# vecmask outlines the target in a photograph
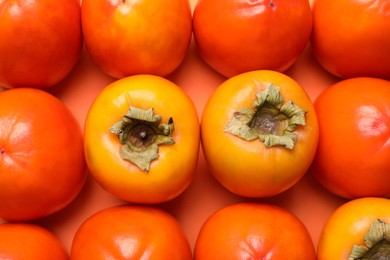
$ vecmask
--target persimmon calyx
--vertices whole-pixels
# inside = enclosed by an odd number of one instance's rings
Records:
[[[352,249],[351,253],[348,260],[371,260],[390,259],[390,224],[386,223],[379,219],[378,219],[372,223],[369,231],[365,234],[364,239],[364,245],[354,245]]]
[[[263,142],[266,147],[277,146],[282,146],[288,149],[292,150],[297,140],[297,136],[294,132],[299,124],[300,125],[305,126],[306,122],[305,116],[306,112],[291,101],[285,102],[283,97],[280,92],[279,88],[270,83],[263,83],[267,84],[266,88],[260,92],[256,94],[257,99],[253,102],[253,108],[242,108],[234,112],[233,116],[226,126],[224,131],[237,136],[245,140],[250,141],[258,138]]]
[[[122,145],[119,152],[122,159],[129,161],[145,172],[149,171],[151,162],[159,157],[158,153],[159,145],[168,144],[175,144],[174,138],[170,137],[174,130],[174,125],[172,117],[168,120],[168,124],[160,124],[162,118],[160,115],[154,114],[153,108],[148,109],[146,110],[130,106],[128,113],[123,116],[121,120],[117,122],[109,129],[112,133],[117,135]]]

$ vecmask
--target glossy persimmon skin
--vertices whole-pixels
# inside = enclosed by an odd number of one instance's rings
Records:
[[[195,244],[194,255],[194,260],[235,259],[233,260],[256,259],[283,259],[312,260],[316,259],[314,246],[309,233],[303,223],[291,213],[284,209],[274,205],[263,204],[259,203],[238,203],[221,208],[210,216],[204,223],[201,228]]]
[[[317,112],[320,133],[317,152],[310,170],[320,183],[330,191],[342,197],[353,198],[369,196],[386,197],[390,196],[390,149],[389,145],[390,123],[390,81],[375,78],[360,77],[339,81],[322,92],[315,101],[315,107]]]
[[[70,259],[75,260],[94,259],[98,260],[111,259],[146,259],[163,260],[167,259],[178,260],[192,260],[192,254],[190,246],[179,222],[172,216],[168,213],[158,208],[143,206],[117,206],[112,208],[108,208],[100,211],[91,216],[83,222],[76,232],[71,248]]]
[[[137,75],[124,78],[111,83],[99,94],[93,102],[86,116],[84,135],[85,139],[85,152],[87,164],[92,176],[106,191],[123,200],[131,202],[151,204],[165,202],[176,197],[184,191],[191,183],[196,169],[200,144],[199,118],[195,106],[187,94],[176,84],[164,78],[153,75]],[[159,157],[151,162],[149,171],[145,172],[134,164],[121,158],[119,151],[122,145],[117,136],[108,130],[129,111],[130,106],[145,109],[153,108],[154,112],[162,117],[161,123],[165,123],[172,117],[175,128],[171,136],[176,142],[171,145],[160,145],[158,151]]]
[[[99,67],[110,76],[117,78],[138,74],[151,74],[161,76],[166,76],[174,71],[183,61],[187,53],[192,34],[192,24],[190,4],[188,0],[152,0],[130,1],[88,0],[82,0],[82,25],[86,48],[92,58]]]
[[[347,201],[336,209],[329,217],[326,221],[322,229],[317,246],[317,260],[348,259],[354,245],[364,245],[364,236],[370,229],[372,223],[379,219],[386,223],[390,223],[390,214],[389,210],[390,206],[390,200],[385,198],[371,197],[365,197]]]
[[[309,2],[305,0],[286,0],[280,1],[276,0],[256,1],[226,0],[199,0],[194,8],[193,19],[193,27],[194,37],[198,51],[204,60],[215,70],[226,77],[230,77],[247,71],[265,69],[274,70],[282,72],[286,70],[294,63],[303,51],[309,40],[312,27],[312,13]]]
[[[0,225],[0,258],[5,259],[42,260],[48,260],[52,259],[61,260],[68,260],[69,256],[59,238],[48,230],[38,225],[25,223],[4,223]]]
[[[220,85],[209,98],[203,110],[201,121],[201,142],[206,162],[211,173],[225,188],[238,195],[246,197],[267,197],[282,193],[297,183],[306,173],[314,157],[319,136],[317,118],[313,103],[304,90],[295,80],[279,72],[264,70],[259,70],[240,74],[227,80]],[[266,147],[259,139],[248,141],[224,131],[225,127],[232,117],[234,112],[241,108],[251,108],[256,98],[256,94],[263,90],[262,82],[269,82],[280,88],[280,92],[284,97],[285,101],[291,101],[306,111],[306,126],[297,126],[296,133],[298,135],[296,144],[292,150],[287,149],[281,146]]]
[[[50,88],[65,78],[71,71],[79,59],[83,43],[81,30],[80,5],[78,1],[74,0],[61,0],[57,1],[45,0],[33,0],[29,1],[19,0],[15,1],[9,0],[0,0],[0,86],[8,88],[19,87],[30,87],[42,89]]]
[[[86,169],[83,146],[83,138],[80,126],[70,110],[58,99],[45,91],[31,88],[15,88],[0,92],[0,176],[0,218],[19,221],[40,218],[51,214],[67,206],[78,194],[82,188],[86,178]]]
[[[313,16],[314,20],[311,41],[312,50],[319,63],[329,72],[342,78],[363,77],[371,77],[390,78],[390,3],[386,0],[373,1],[349,0],[315,0],[313,7]]]

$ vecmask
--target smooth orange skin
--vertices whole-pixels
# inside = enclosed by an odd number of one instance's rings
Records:
[[[4,223],[0,225],[0,259],[9,259],[38,260],[36,259],[45,260],[50,260],[54,259],[59,260],[67,260],[69,259],[68,255],[61,242],[54,234],[40,226],[26,223]]]
[[[192,260],[192,254],[190,246],[179,222],[172,216],[168,213],[158,208],[143,206],[117,206],[99,211],[84,221],[77,231],[74,237],[71,249],[70,260],[79,260],[92,259],[96,260],[115,259],[119,260],[124,259],[137,259],[164,260],[168,259],[177,260]]]
[[[132,1],[82,0],[82,25],[86,48],[92,58],[104,72],[113,77],[120,78],[137,74],[151,74],[161,76],[166,76],[174,71],[183,61],[187,53],[192,34],[192,22],[190,5],[188,0],[150,0]]]
[[[282,72],[288,69],[297,59],[303,51],[309,40],[312,27],[312,13],[309,1],[305,0],[268,0],[264,1],[220,0],[199,0],[194,8],[193,19],[193,32],[197,48],[203,59],[215,70],[226,77],[231,77],[244,72],[262,69],[276,70]]]
[[[80,6],[78,1],[74,0],[31,0],[27,1],[17,0],[0,0],[0,86],[8,88],[19,87],[30,87],[42,89],[50,88],[65,78],[71,71],[79,59],[83,44],[81,28]]]
[[[152,75],[136,75],[117,80],[105,88],[94,101],[88,112],[85,123],[85,150],[88,167],[92,175],[105,190],[126,201],[141,203],[159,203],[173,199],[183,192],[191,182],[196,168],[200,144],[199,121],[196,109],[190,98],[179,86],[164,78]],[[110,132],[109,128],[127,114],[130,106],[146,109],[153,108],[155,113],[162,116],[162,123],[167,123],[171,116],[173,120],[175,129],[171,136],[175,141],[174,145],[159,145],[159,158],[152,161],[149,172],[144,172],[131,162],[123,160],[119,155],[120,143],[118,136]]]
[[[238,203],[221,208],[210,216],[202,226],[196,241],[194,252],[194,260],[209,260],[221,259],[232,260],[265,259],[269,260],[274,259],[281,259],[312,260],[316,259],[314,246],[309,233],[304,225],[296,216],[282,208],[272,205],[257,203]]]
[[[313,53],[321,65],[329,72],[342,78],[362,77],[362,76],[386,78],[390,78],[390,2],[386,0],[371,1],[351,0],[314,0],[313,13],[314,19],[311,43]]]
[[[390,148],[389,144],[390,128],[390,81],[375,78],[354,78],[340,81],[326,89],[319,95],[315,103],[319,124],[320,133],[318,147],[311,171],[318,181],[331,192],[345,198],[353,198],[369,196],[384,197],[390,196]]]
[[[324,225],[318,241],[317,250],[317,259],[322,260],[347,259],[352,249],[353,245],[364,245],[364,236],[370,229],[372,223],[379,219],[387,223],[390,223],[390,214],[389,210],[390,206],[390,199],[371,197],[366,197],[364,198],[360,198],[349,201],[337,208],[328,219]]]
[[[232,192],[245,197],[264,197],[276,195],[288,189],[298,182],[308,169],[314,157],[319,134],[316,114],[313,104],[302,87],[291,78],[279,72],[263,70],[244,73],[231,78],[222,83],[211,96],[207,102],[203,111],[201,123],[201,141],[206,161],[210,171],[223,186]],[[280,88],[280,92],[284,97],[285,102],[290,100],[306,111],[306,127],[299,126],[295,132],[299,138],[292,151],[280,146],[267,147],[258,139],[251,141],[247,141],[229,133],[224,132],[224,128],[232,117],[234,112],[241,108],[252,108],[257,95],[264,87],[260,85],[256,86],[255,82],[271,82]]]
[[[28,220],[47,216],[67,206],[77,195],[83,186],[86,178],[86,168],[83,149],[83,139],[81,129],[73,115],[61,101],[44,91],[30,88],[15,88],[0,92],[0,214],[0,218],[11,220]]]

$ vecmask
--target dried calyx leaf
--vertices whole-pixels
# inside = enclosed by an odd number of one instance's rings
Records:
[[[275,146],[283,146],[288,149],[293,149],[294,146],[297,140],[297,136],[294,132],[299,124],[300,125],[305,126],[305,116],[306,112],[296,105],[291,101],[284,103],[284,99],[279,90],[280,89],[272,84],[268,84],[268,86],[262,91],[256,94],[257,99],[255,101],[252,108],[242,108],[235,112],[233,116],[226,126],[224,131],[230,133],[248,141],[258,138],[268,147]]]
[[[386,223],[379,219],[372,223],[369,231],[365,234],[364,239],[364,245],[354,245],[352,249],[351,253],[348,260],[375,260],[390,259],[390,224]]]
[[[172,117],[169,119],[168,124],[160,124],[162,119],[160,115],[154,114],[153,108],[148,109],[146,110],[134,107],[130,107],[128,113],[119,121],[114,124],[109,130],[118,136],[122,145],[119,152],[122,159],[129,161],[136,165],[145,172],[149,172],[151,161],[152,161],[158,158],[158,146],[165,144],[175,144],[174,139],[170,136],[174,130],[174,125]]]

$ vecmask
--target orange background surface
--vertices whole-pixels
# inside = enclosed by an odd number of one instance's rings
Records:
[[[305,224],[311,235],[315,246],[316,246],[323,225],[331,213],[339,206],[347,201],[331,194],[319,185],[309,172],[293,187],[287,191],[274,197],[257,199],[248,199],[237,196],[224,189],[211,175],[207,168],[202,152],[200,151],[198,166],[192,183],[187,190],[176,199],[158,206],[166,210],[178,219],[193,248],[197,235],[202,224],[211,214],[220,208],[235,203],[245,201],[255,201],[269,203],[283,207],[293,213]],[[102,72],[92,61],[84,49],[82,55],[74,69],[68,77],[49,91],[63,101],[75,115],[82,128],[89,108],[94,99],[104,87],[115,80]],[[93,179],[89,178],[84,188],[77,198],[66,208],[48,217],[34,221],[52,231],[63,243],[66,249],[70,250],[73,237],[77,229],[85,219],[94,213],[104,208],[125,203],[104,191]],[[192,99],[197,109],[200,118],[204,106],[208,98],[219,85],[226,79],[214,71],[204,63],[197,52],[194,42],[192,41],[187,57],[179,68],[167,78],[180,86]],[[325,72],[315,60],[308,46],[297,62],[285,73],[297,81],[306,90],[313,102],[319,93],[339,79]],[[191,0],[192,7],[197,0]]]

